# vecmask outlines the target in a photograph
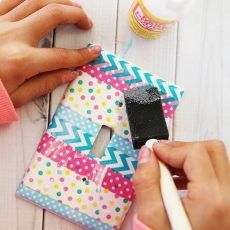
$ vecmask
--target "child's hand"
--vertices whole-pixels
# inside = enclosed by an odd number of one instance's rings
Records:
[[[186,211],[192,225],[193,229],[223,229],[230,229],[230,168],[229,161],[225,147],[223,143],[219,141],[210,141],[195,143],[173,142],[162,141],[153,146],[154,154],[150,154],[149,148],[143,147],[140,151],[138,168],[133,179],[133,183],[135,188],[138,212],[138,218],[146,225],[153,229],[170,229],[170,225],[168,219],[162,200],[160,188],[160,172],[157,158],[180,171],[180,176],[184,173],[189,181],[187,185],[188,192],[186,197],[182,199]],[[181,173],[180,169],[183,169],[183,173]]]
[[[92,27],[92,23],[79,5],[68,0],[1,0],[0,6],[0,78],[9,94],[15,106],[18,107],[35,98],[45,94],[51,91],[61,84],[71,81],[78,75],[77,71],[70,71],[68,68],[80,66],[96,58],[100,52],[100,47],[96,46],[77,50],[57,49],[37,48],[39,40],[56,27],[61,24],[76,24],[79,28],[87,30]]]

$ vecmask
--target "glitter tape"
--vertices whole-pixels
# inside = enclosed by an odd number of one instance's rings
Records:
[[[120,174],[115,172],[109,168],[107,168],[99,163],[97,158],[92,159],[76,151],[71,147],[62,142],[57,140],[52,136],[46,132],[43,136],[40,142],[37,150],[38,152],[54,161],[59,165],[67,168],[73,171],[82,176],[84,176],[89,180],[94,181],[97,185],[101,185],[99,182],[101,179],[103,188],[105,188],[119,196],[127,199],[132,202],[134,198],[134,190],[131,182],[129,179],[125,178]],[[105,177],[101,178],[104,172]],[[109,181],[113,181],[109,183]]]
[[[88,180],[72,171],[60,166],[55,162],[38,153],[34,157],[32,164],[23,180],[24,185],[47,196],[83,213],[94,218],[99,219],[104,223],[113,226],[118,226],[123,220],[128,209],[131,204],[131,202],[126,199],[116,195],[108,190],[109,189],[100,188],[94,183]]]

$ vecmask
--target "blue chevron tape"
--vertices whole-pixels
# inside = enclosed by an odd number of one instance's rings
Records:
[[[169,100],[170,102],[175,101],[179,101],[183,95],[184,91],[179,88],[179,87],[169,83],[150,73],[146,72],[142,69],[124,60],[105,50],[102,50],[101,54],[97,60],[90,63],[89,65],[93,66],[102,65],[102,67],[100,67],[100,71],[107,72],[114,71],[114,73],[112,73],[113,77],[118,78],[123,78],[126,76],[131,76],[134,78],[130,79],[124,79],[125,83],[129,85],[131,85],[135,83],[147,83],[150,85],[158,88],[161,95],[167,95],[169,96]],[[139,88],[146,87],[144,86],[136,86]],[[169,101],[165,100],[166,104]],[[104,64],[106,65],[104,67],[103,64]],[[110,64],[109,66],[107,65]]]
[[[70,109],[63,105],[59,105],[56,111],[54,116],[56,116],[78,127],[84,132],[88,133],[94,136],[95,137],[97,136],[101,128],[101,126],[89,120],[85,117]]]
[[[20,185],[17,190],[16,194],[17,196],[27,200],[41,207],[46,209],[51,212],[53,212],[77,224],[79,224],[87,228],[88,229],[97,229],[106,230],[113,229],[112,227],[97,220],[78,211],[53,199],[49,198],[49,197],[35,191],[23,185]]]
[[[60,105],[57,109],[54,116],[56,116],[72,124],[80,128],[83,132],[88,133],[95,137],[97,136],[101,126],[89,120],[85,117],[72,110],[68,109],[66,106]],[[108,147],[113,147],[122,152],[133,158],[137,158],[138,152],[138,151],[133,149],[133,147],[132,142],[127,141],[126,139],[116,134],[113,134],[113,136],[111,140],[108,145]]]
[[[85,132],[81,129],[76,126],[57,116],[54,116],[51,123],[48,128],[48,131],[59,140],[73,147],[78,151],[85,155],[89,156],[91,158],[96,158],[94,155],[90,154],[90,151],[96,138],[90,134]],[[134,173],[136,168],[137,162],[136,158],[134,158],[120,151],[116,148],[108,146],[105,152],[101,158],[97,158],[98,162],[111,168],[115,171],[120,173],[126,177],[131,178]]]
[[[138,155],[138,150],[134,150],[133,147],[132,142],[130,142],[121,137],[116,134],[114,134],[108,146],[109,147],[113,147],[119,150],[127,155],[136,159],[137,159]]]
[[[89,153],[96,138],[88,133],[83,132],[81,129],[76,126],[75,126],[56,116],[54,116],[51,123],[48,128],[48,131],[59,140],[60,140],[73,147],[78,151],[84,154],[90,155],[89,154]]]
[[[103,156],[97,160],[102,164],[105,165],[110,168],[117,172],[121,173],[124,177],[129,178],[131,178],[133,175],[137,167],[137,159],[134,158],[129,156],[128,155],[121,152],[115,148],[110,146],[109,148],[108,146]]]

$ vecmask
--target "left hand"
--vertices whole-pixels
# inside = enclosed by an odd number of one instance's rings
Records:
[[[100,54],[100,47],[97,46],[75,50],[63,49],[37,48],[38,42],[48,33],[61,24],[76,24],[80,29],[88,30],[92,28],[92,22],[88,17],[79,4],[66,0],[0,0],[0,78],[10,97],[15,107],[21,106],[31,100],[35,98],[50,92],[60,85],[69,82],[79,75],[79,72],[69,70],[69,68],[77,67],[85,64],[95,59]]]

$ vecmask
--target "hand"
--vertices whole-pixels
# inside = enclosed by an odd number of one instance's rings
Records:
[[[81,8],[80,5],[67,0],[1,0],[0,5],[0,77],[15,106],[18,107],[39,96],[49,93],[58,86],[72,80],[80,74],[76,71],[71,72],[68,68],[80,66],[89,62],[97,57],[100,52],[100,47],[96,46],[77,50],[57,49],[37,48],[38,43],[43,37],[57,26],[61,24],[76,24],[79,28],[87,30],[92,27],[92,22],[87,16]]]
[[[193,229],[203,230],[221,229],[221,230],[230,229],[230,168],[229,161],[225,147],[223,143],[219,141],[210,141],[189,143],[181,142],[174,142],[162,141],[153,146],[153,154],[149,151],[147,147],[142,147],[139,154],[139,162],[137,170],[133,178],[133,182],[136,192],[137,210],[138,218],[149,227],[153,229],[170,229],[170,225],[162,200],[160,188],[160,172],[158,163],[158,159],[174,168],[174,172],[178,171],[180,175],[185,175],[188,181],[187,186],[187,195],[182,200],[186,212],[190,220]],[[181,169],[184,172],[181,174]]]

